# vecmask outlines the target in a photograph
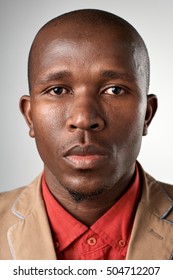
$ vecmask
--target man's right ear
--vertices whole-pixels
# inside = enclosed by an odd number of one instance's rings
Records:
[[[21,112],[23,115],[29,127],[29,133],[30,137],[34,138],[35,137],[33,125],[31,110],[31,97],[26,95],[25,95],[21,97],[19,105],[20,107]]]

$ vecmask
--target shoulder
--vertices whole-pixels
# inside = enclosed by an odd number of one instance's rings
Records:
[[[0,195],[0,214],[4,214],[2,213],[8,209],[12,209],[11,208],[14,202],[19,196],[21,193],[26,187],[25,185],[25,187],[21,187],[10,191],[5,192],[1,192]]]
[[[21,220],[17,214],[15,210],[18,205],[20,206],[21,204],[21,209],[25,207],[29,208],[33,199],[35,195],[35,190],[38,183],[39,183],[38,178],[37,178],[29,185],[23,186],[10,191],[0,193],[0,245],[1,249],[0,250],[0,259],[10,259],[12,258],[9,245],[8,235],[9,229],[16,225]]]
[[[13,190],[6,192],[1,192],[0,195],[0,244],[4,244],[4,248],[8,248],[7,233],[10,227],[14,225],[15,225],[15,223],[19,221],[20,211],[25,213],[29,212],[35,202],[36,198],[37,200],[36,190],[40,183],[41,176],[38,176],[31,184],[21,187],[17,188]],[[1,258],[1,253],[0,255],[0,260]],[[19,216],[18,214],[19,211]]]
[[[5,216],[5,213],[11,212],[12,209],[15,202],[19,200],[22,197],[28,194],[29,196],[30,192],[34,196],[35,193],[34,192],[36,186],[40,181],[41,175],[39,175],[31,184],[21,187],[15,189],[10,191],[5,192],[1,192],[0,195],[0,219],[1,221],[4,214]]]
[[[2,253],[0,249],[0,259],[6,259],[6,255],[7,253],[7,259],[10,259],[11,254],[9,252],[8,239],[7,234],[8,230],[11,226],[17,222],[17,217],[13,214],[12,210],[14,203],[26,187],[22,187],[11,191],[5,192],[0,193],[0,243],[2,248],[6,248],[2,251]],[[2,254],[5,254],[3,256],[2,258]]]
[[[155,178],[148,173],[144,171],[144,170],[138,161],[138,167],[140,175],[141,184],[144,189],[146,189],[146,192],[152,193],[156,191],[160,191],[159,192],[164,190],[169,192],[173,197],[173,185],[165,182],[160,181]]]
[[[173,185],[171,184],[166,183],[158,180],[151,176],[150,174],[146,173],[145,174],[147,182],[148,190],[148,191],[154,195],[154,193],[158,191],[162,193],[163,193],[167,194],[166,193],[173,199]]]
[[[162,182],[156,179],[144,171],[140,165],[138,165],[140,174],[141,190],[142,188],[141,205],[142,203],[145,208],[145,212],[147,208],[151,214],[152,213],[162,219],[169,218],[172,224],[173,222],[173,185]]]

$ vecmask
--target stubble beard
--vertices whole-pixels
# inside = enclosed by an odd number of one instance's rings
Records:
[[[72,190],[67,186],[65,187],[73,201],[76,203],[80,203],[84,201],[91,201],[97,199],[97,197],[105,192],[106,192],[107,188],[107,186],[103,186],[100,188],[94,191],[91,191],[87,193],[87,192],[85,193],[81,191],[74,191]]]

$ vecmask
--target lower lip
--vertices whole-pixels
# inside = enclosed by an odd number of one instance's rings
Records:
[[[77,169],[90,169],[95,168],[103,164],[104,160],[108,157],[107,156],[99,155],[88,155],[84,156],[72,155],[70,156],[66,156],[65,159]]]

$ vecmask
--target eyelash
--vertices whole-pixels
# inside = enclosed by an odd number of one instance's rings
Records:
[[[51,95],[56,96],[60,96],[70,92],[72,92],[66,88],[62,86],[56,86],[52,88],[47,90],[45,93]],[[56,92],[51,93],[52,91],[56,91],[54,90],[56,89],[60,90],[60,94],[54,93]],[[64,91],[66,92],[63,92]]]
[[[72,91],[67,88],[59,86],[56,86],[52,88],[47,90],[45,93],[53,96],[60,96],[68,93],[72,93]],[[101,91],[100,95],[104,94],[111,95],[122,95],[120,94],[124,93],[124,89],[120,86],[112,86],[108,87],[105,89]],[[115,89],[117,90],[118,88],[118,92],[116,93],[107,93],[111,88],[111,90]],[[51,92],[56,90],[56,89],[60,90],[60,93],[58,94],[55,92],[51,93]],[[64,91],[66,92],[63,92]]]
[[[124,89],[120,86],[111,86],[107,88],[102,92],[108,95],[119,95],[123,93],[124,91]],[[118,89],[118,93],[107,93],[108,90],[112,89],[110,90],[114,89]]]

